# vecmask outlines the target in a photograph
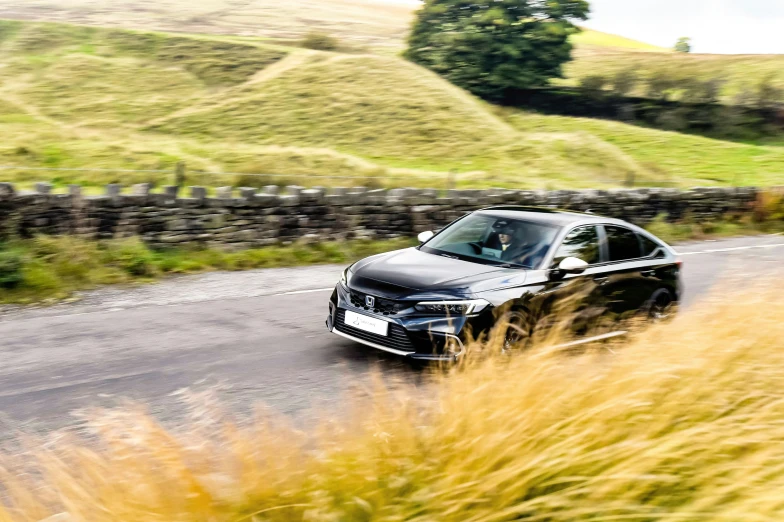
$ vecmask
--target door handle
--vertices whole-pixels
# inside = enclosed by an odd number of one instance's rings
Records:
[[[609,277],[596,277],[595,276],[594,281],[597,285],[602,286],[608,283],[609,279]]]
[[[645,270],[640,272],[642,276],[647,277],[655,277],[656,275],[656,271],[654,270]]]

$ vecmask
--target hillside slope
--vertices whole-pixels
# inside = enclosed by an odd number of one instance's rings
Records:
[[[206,0],[195,2],[180,0],[164,0],[156,2],[153,9],[146,0],[117,0],[98,6],[94,0],[26,0],[22,3],[0,0],[0,18],[40,21],[57,21],[108,27],[218,34],[227,34],[287,39],[300,38],[309,31],[318,31],[332,34],[353,43],[375,46],[402,48],[416,9],[415,2],[398,3],[374,0],[291,0],[284,2],[276,0]],[[624,37],[587,29],[574,39],[578,46],[595,46],[648,51],[668,51],[661,48]]]
[[[731,98],[744,91],[754,92],[762,81],[768,81],[778,88],[784,88],[784,55],[726,55],[692,54],[669,52],[643,52],[615,48],[591,46],[577,47],[574,53],[574,60],[565,66],[566,83],[574,85],[587,76],[600,75],[611,78],[619,72],[632,71],[642,80],[658,77],[680,80],[700,80],[705,81],[718,80],[721,84],[721,94],[726,98]]]
[[[281,177],[191,175],[188,182],[208,185],[286,183],[345,185],[355,183],[395,185],[443,186],[449,171],[455,172],[460,186],[564,187],[617,186],[631,176],[642,183],[655,185],[733,183],[728,169],[753,157],[745,183],[767,183],[784,170],[784,149],[735,144],[640,129],[624,125],[599,127],[589,122],[497,110],[423,69],[401,59],[374,55],[337,54],[213,37],[190,37],[62,25],[0,22],[0,99],[1,163],[28,166],[169,169],[178,161],[186,161],[191,169],[247,173],[276,173]],[[97,184],[108,182],[169,181],[157,173],[83,172],[57,171],[54,181],[60,185],[75,181]],[[38,171],[5,170],[2,177],[31,183],[43,177]],[[672,151],[695,148],[697,155]]]
[[[152,4],[147,0],[115,0],[98,4],[93,0],[26,0],[22,2],[0,0],[0,18],[16,18],[24,20],[55,20],[82,24],[140,29],[261,37],[291,42],[312,30],[335,35],[347,46],[383,54],[394,54],[404,48],[416,4],[387,2],[375,0],[291,0],[284,2],[273,0],[210,0],[195,2],[180,0],[162,0]],[[566,67],[564,85],[576,85],[585,76],[602,75],[611,78],[619,71],[633,70],[643,79],[663,75],[668,77],[723,81],[722,94],[727,100],[744,91],[752,91],[766,78],[774,85],[784,88],[784,56],[685,55],[619,35],[608,34],[586,28],[572,38],[576,45],[575,60]]]
[[[625,37],[593,30],[589,28],[582,28],[582,31],[572,37],[572,43],[579,48],[609,48],[627,50],[665,53],[672,52],[671,50]]]

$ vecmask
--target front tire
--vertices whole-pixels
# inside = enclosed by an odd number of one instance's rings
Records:
[[[532,341],[533,329],[528,314],[520,311],[511,311],[504,319],[507,325],[504,336],[504,341],[502,351],[506,353],[514,349],[523,349],[529,347]]]

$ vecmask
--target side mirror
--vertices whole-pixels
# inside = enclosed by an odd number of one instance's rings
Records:
[[[568,257],[563,259],[559,265],[557,269],[563,273],[570,274],[577,274],[585,272],[589,265],[584,261],[578,258],[574,257]]]
[[[434,235],[435,234],[431,231],[425,231],[420,233],[417,237],[420,244],[423,244],[430,240]]]

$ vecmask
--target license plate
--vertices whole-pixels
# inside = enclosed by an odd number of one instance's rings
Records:
[[[387,336],[388,330],[388,322],[363,315],[350,311],[346,311],[344,322],[346,325],[368,332],[383,336]]]

